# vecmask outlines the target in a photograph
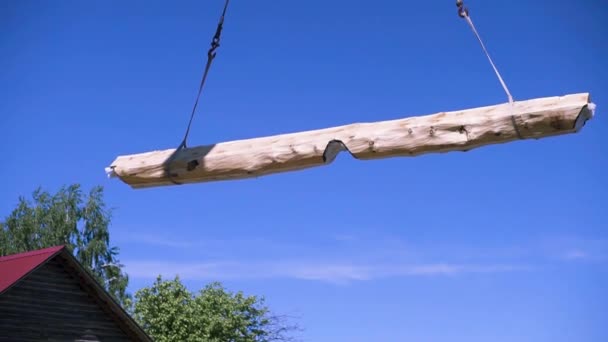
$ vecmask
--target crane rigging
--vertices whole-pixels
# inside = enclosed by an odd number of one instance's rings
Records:
[[[209,70],[216,55],[229,2],[226,0],[207,56],[207,61],[184,136],[177,148],[117,157],[106,170],[109,177],[117,177],[134,189],[168,185],[249,178],[276,173],[303,169],[331,163],[340,151],[347,151],[354,157],[361,160],[395,157],[415,156],[428,153],[443,153],[453,151],[466,151],[486,145],[504,143],[516,140],[535,139],[578,132],[594,115],[596,106],[591,100],[589,93],[580,93],[558,96],[515,101],[484,44],[472,20],[463,0],[456,0],[458,16],[464,19],[473,31],[507,96],[508,103],[489,106],[386,121],[353,124],[323,129],[227,142],[205,146],[187,147],[187,140]]]

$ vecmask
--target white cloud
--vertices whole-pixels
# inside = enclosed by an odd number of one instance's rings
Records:
[[[193,246],[193,242],[187,239],[175,239],[155,233],[138,233],[122,232],[118,232],[113,235],[113,239],[120,243],[139,244],[145,245],[165,247],[176,248],[187,248]]]
[[[126,232],[128,233],[116,233],[113,237],[117,242],[127,244],[142,245],[180,249],[190,248],[188,249],[215,248],[220,249],[233,248],[237,245],[240,247],[245,246],[249,246],[257,244],[268,243],[264,240],[259,238],[233,239],[228,240],[212,238],[196,238],[182,235],[178,238],[174,235],[153,232],[139,233]]]
[[[331,262],[281,261],[249,262],[217,262],[187,263],[135,261],[125,263],[127,271],[130,277],[151,279],[160,274],[165,278],[171,278],[178,274],[181,279],[202,280],[248,279],[257,278],[282,278],[317,281],[340,284],[356,281],[365,281],[389,277],[434,276],[453,276],[471,273],[494,273],[527,270],[525,266],[510,265],[430,264],[382,264],[378,265]]]
[[[570,250],[564,253],[563,258],[565,259],[572,260],[581,259],[585,259],[589,257],[589,254],[586,252],[581,250],[575,249],[574,250]]]
[[[169,238],[151,235],[141,235],[134,238],[134,241],[148,245],[169,247],[174,248],[186,248],[194,246],[193,242],[186,240],[177,240]]]
[[[596,239],[568,236],[563,236],[545,240],[541,247],[550,258],[559,260],[578,261],[583,261],[587,262],[594,261],[598,262],[605,261],[608,257],[608,239]]]
[[[353,242],[358,240],[357,237],[351,234],[335,234],[337,235],[333,235],[332,237],[335,241],[342,242]]]
[[[138,244],[154,245],[173,249],[176,258],[187,257],[205,261],[183,263],[175,261],[133,260],[125,262],[126,270],[131,277],[149,279],[161,275],[168,277],[179,275],[182,279],[209,280],[282,278],[334,283],[338,284],[394,277],[421,277],[456,276],[469,274],[496,273],[530,270],[530,267],[518,265],[551,262],[604,260],[608,250],[606,240],[592,240],[569,237],[556,237],[529,242],[523,245],[499,246],[494,245],[470,246],[452,242],[446,243],[436,242],[432,244],[408,243],[399,237],[391,236],[365,236],[350,234],[334,234],[322,238],[267,240],[259,236],[243,236],[233,239],[178,239],[174,237],[123,233],[120,240]]]

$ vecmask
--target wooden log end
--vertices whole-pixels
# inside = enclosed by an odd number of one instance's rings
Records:
[[[574,130],[576,132],[580,131],[582,128],[587,122],[588,121],[592,119],[595,114],[596,107],[595,103],[591,102],[590,101],[587,105],[582,108],[580,113],[575,121]]]
[[[106,173],[108,178],[113,178],[118,177],[118,176],[114,170],[115,166],[109,166],[111,167],[106,167],[105,170]]]

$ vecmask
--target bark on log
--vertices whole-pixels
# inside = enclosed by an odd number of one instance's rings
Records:
[[[522,139],[533,139],[578,132],[587,121],[593,117],[595,106],[590,100],[589,92],[569,95],[534,99],[496,105],[379,122],[358,123],[323,129],[226,142],[177,150],[169,149],[131,155],[119,156],[106,170],[110,177],[118,177],[133,188],[139,188],[223,180],[243,179],[281,172],[292,171],[331,163],[340,151],[347,151],[355,158],[364,160],[390,157],[415,156],[428,153],[442,153],[452,151],[466,151],[486,145],[504,143]]]

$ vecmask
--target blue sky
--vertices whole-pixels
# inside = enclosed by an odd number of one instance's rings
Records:
[[[608,6],[599,1],[467,1],[472,18],[516,100],[589,92],[597,106],[596,116],[577,134],[484,147],[470,152],[360,162],[343,153],[329,166],[248,180],[135,190],[116,179],[107,179],[104,169],[118,156],[173,147],[181,141],[223,1],[87,2],[8,1],[0,14],[0,88],[0,149],[2,153],[0,211],[7,216],[20,195],[29,196],[38,185],[53,192],[64,184],[79,183],[86,189],[103,184],[107,203],[115,209],[110,235],[131,278],[130,291],[149,285],[158,273],[170,278],[177,272],[193,291],[216,279],[231,289],[265,296],[273,311],[293,316],[305,330],[299,335],[304,341],[607,341],[608,223],[607,137],[608,123],[603,108],[608,102],[607,25]],[[311,1],[282,3],[262,0],[231,2],[220,46],[188,140],[190,146],[367,121],[377,121],[503,103],[507,99],[470,28],[456,14],[455,1]]]

